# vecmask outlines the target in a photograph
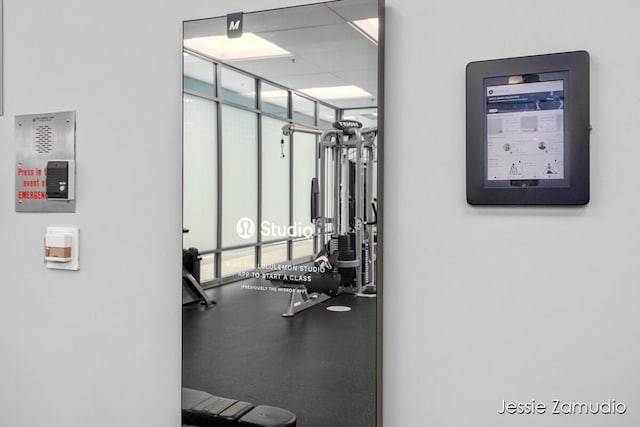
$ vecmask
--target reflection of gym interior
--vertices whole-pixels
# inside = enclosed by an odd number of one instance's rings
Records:
[[[377,150],[377,2],[368,0],[344,0],[340,2],[244,14],[242,38],[228,38],[226,16],[184,23],[183,289],[183,424],[188,425],[252,425],[322,427],[332,426],[371,427],[376,423],[376,344],[378,195]],[[265,420],[248,419],[258,412]]]

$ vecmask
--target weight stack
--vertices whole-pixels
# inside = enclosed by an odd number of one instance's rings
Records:
[[[362,250],[362,281],[363,285],[368,285],[371,281],[371,272],[370,255],[369,246],[365,245]]]
[[[356,259],[356,253],[353,247],[353,234],[348,234],[346,235],[340,235],[338,239],[339,254],[338,261],[352,261]],[[354,286],[356,269],[352,267],[340,267],[338,270],[341,277],[341,285],[344,287],[349,287]]]

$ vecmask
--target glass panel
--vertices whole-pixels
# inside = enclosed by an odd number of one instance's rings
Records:
[[[214,81],[215,71],[215,67],[213,63],[185,52],[183,56],[184,68],[183,87],[186,89],[200,93],[207,96],[214,97],[215,95],[215,86]]]
[[[295,94],[293,94],[293,100],[292,98],[293,108],[293,118],[294,122],[310,126],[315,126],[315,102],[308,99]]]
[[[202,258],[200,262],[200,279],[201,283],[202,283],[214,280],[215,276],[215,254],[210,254],[208,255],[202,255]]]
[[[241,245],[257,241],[257,226],[258,170],[257,157],[258,153],[257,130],[257,114],[232,107],[222,105],[222,206],[222,247]]]
[[[222,252],[221,257],[221,273],[222,277],[225,277],[233,275],[243,271],[252,270],[255,268],[255,248],[253,247],[242,249]]]
[[[232,102],[241,105],[252,108],[256,108],[256,83],[255,79],[222,66],[221,73],[221,78],[222,96],[223,100]]]
[[[284,118],[288,118],[288,91],[266,83],[261,83],[261,93],[262,111],[272,114],[280,116]]]
[[[313,239],[308,239],[310,240],[305,240],[293,242],[293,259],[301,258],[302,257],[314,255],[314,244]]]
[[[333,124],[336,120],[336,110],[320,104],[319,107],[319,128],[324,129],[333,129]]]
[[[287,246],[286,242],[282,243],[274,244],[270,245],[266,245],[262,247],[261,258],[261,265],[265,266],[272,265],[276,265],[283,262],[287,261]]]
[[[296,236],[302,237],[304,235],[307,237],[313,234],[315,229],[310,217],[310,196],[311,182],[312,178],[316,176],[316,136],[307,134],[297,133],[294,134],[293,161],[293,224],[296,231]]]
[[[188,248],[193,247],[198,248],[201,252],[215,249],[217,240],[217,133],[217,106],[215,102],[194,96],[184,94],[184,138],[183,217],[183,226],[191,231],[183,235],[183,247]]]
[[[284,137],[284,152],[281,147],[282,127],[286,122],[263,116],[262,121],[262,213],[261,233],[263,241],[273,240],[287,237],[286,230],[289,224],[289,200],[290,178],[289,137]],[[283,151],[286,157],[280,156]]]

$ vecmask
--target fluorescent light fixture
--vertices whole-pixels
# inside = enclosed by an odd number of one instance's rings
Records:
[[[352,85],[344,85],[346,86],[324,87],[316,88],[300,89],[299,91],[317,99],[324,100],[336,100],[358,98],[373,98],[373,96],[359,87]]]
[[[358,31],[377,45],[378,41],[379,23],[379,18],[369,18],[371,19],[358,20],[354,21],[350,24]]]
[[[224,62],[228,62],[273,57],[280,57],[291,56],[291,53],[268,41],[252,33],[244,33],[242,37],[230,39],[226,35],[218,36],[200,37],[187,39],[183,42],[185,47],[220,60]]]
[[[372,120],[377,120],[378,113],[359,113],[355,115],[347,115],[343,116],[343,119],[348,120],[356,120],[361,121],[363,117],[364,118]]]

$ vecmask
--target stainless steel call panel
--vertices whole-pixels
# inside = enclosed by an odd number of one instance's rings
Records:
[[[75,111],[15,116],[16,155],[15,184],[15,212],[75,212],[76,206],[74,192],[66,198],[51,198],[51,185],[47,186],[47,167],[60,163],[66,163],[69,167],[68,172],[71,186],[75,181]],[[64,181],[64,186],[70,185]]]

